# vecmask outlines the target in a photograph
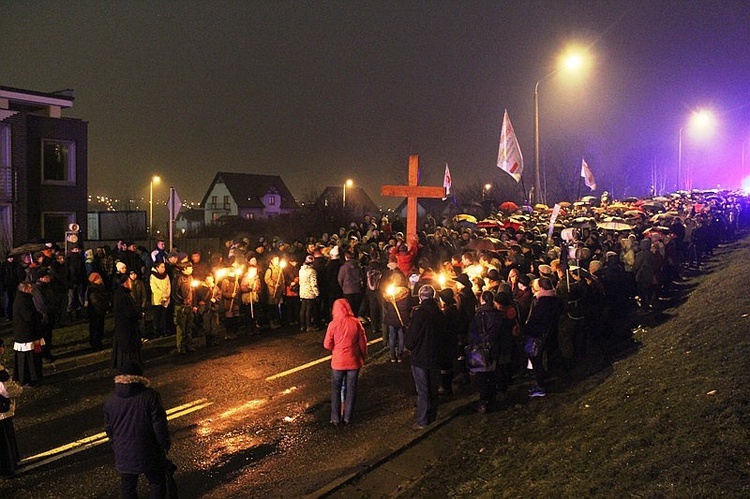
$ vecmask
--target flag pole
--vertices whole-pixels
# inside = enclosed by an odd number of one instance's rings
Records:
[[[579,200],[581,196],[580,195],[581,186],[582,180],[582,176],[579,175],[578,181],[577,192],[576,200]]]
[[[173,248],[173,233],[174,211],[174,202],[175,204],[174,195],[175,191],[174,187],[170,187],[170,191],[169,214],[169,250],[171,251]]]

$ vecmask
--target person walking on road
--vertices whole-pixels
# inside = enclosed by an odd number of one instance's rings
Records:
[[[341,298],[334,302],[332,310],[332,321],[329,323],[323,345],[327,349],[332,351],[331,364],[332,371],[331,384],[331,424],[338,426],[342,421],[342,397],[344,401],[343,421],[346,425],[351,422],[354,408],[359,370],[364,364],[367,354],[367,340],[364,327],[355,316],[347,299]]]
[[[138,498],[137,487],[139,475],[144,474],[149,482],[150,498],[161,498],[166,496],[166,467],[168,463],[166,457],[171,445],[166,412],[163,406],[160,394],[150,386],[150,381],[143,376],[143,370],[140,363],[126,360],[115,379],[115,390],[104,403],[105,430],[114,451],[116,468],[121,476],[121,498]]]
[[[421,430],[436,420],[437,415],[438,393],[440,370],[440,356],[441,340],[445,334],[445,324],[444,317],[435,298],[435,289],[430,285],[423,285],[418,292],[420,304],[413,309],[411,320],[405,336],[405,347],[411,351],[411,367],[417,393],[417,419],[412,429]]]
[[[131,293],[132,281],[126,273],[119,277],[120,283],[114,293],[113,306],[113,312],[115,324],[112,353],[112,366],[119,371],[127,361],[141,362],[141,341],[138,329],[138,323],[141,317],[138,307]]]

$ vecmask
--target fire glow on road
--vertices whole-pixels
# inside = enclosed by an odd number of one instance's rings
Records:
[[[264,381],[272,381],[289,375],[319,364],[331,360],[331,355],[324,357],[307,363],[282,372],[277,374],[266,377]],[[367,343],[368,347],[376,343],[383,341],[382,337],[380,337]]]
[[[67,456],[71,455],[107,442],[108,438],[105,432],[101,432],[96,434],[64,445],[21,460],[18,472],[21,473],[50,463]],[[199,410],[214,404],[203,398],[170,409],[166,411],[168,420],[172,420]]]

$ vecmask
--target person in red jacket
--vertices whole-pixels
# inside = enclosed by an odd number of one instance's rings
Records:
[[[346,425],[351,422],[354,407],[359,369],[363,366],[367,353],[367,339],[361,322],[355,317],[347,299],[341,298],[334,301],[332,309],[332,320],[329,324],[323,344],[324,348],[332,351],[331,364],[332,371],[331,384],[331,424],[338,426],[342,419],[342,398],[344,403],[343,414],[343,421]]]
[[[412,274],[415,269],[415,262],[419,247],[418,241],[416,239],[411,241],[408,246],[406,242],[402,242],[399,246],[393,246],[390,251],[390,254],[396,256],[397,260],[398,268],[408,277]]]

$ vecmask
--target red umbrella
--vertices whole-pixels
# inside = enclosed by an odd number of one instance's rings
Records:
[[[502,203],[501,203],[499,207],[499,210],[504,212],[506,213],[510,213],[515,212],[519,208],[517,204],[511,201],[506,201]]]

